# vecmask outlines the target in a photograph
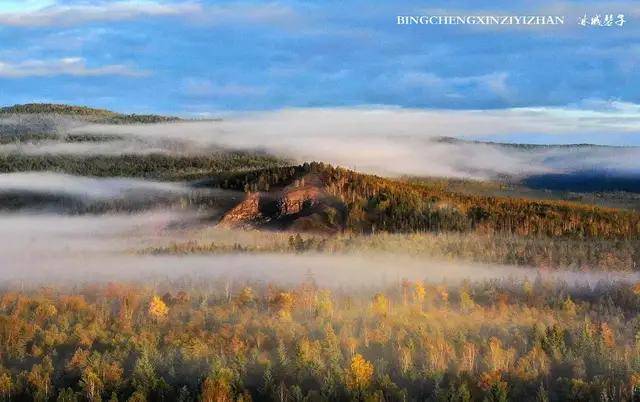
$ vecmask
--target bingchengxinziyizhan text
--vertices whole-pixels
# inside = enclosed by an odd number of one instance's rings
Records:
[[[395,22],[399,25],[562,25],[571,20],[562,15],[509,15],[505,16],[485,15],[398,15]],[[627,22],[624,14],[595,14],[591,15],[585,14],[576,19],[577,24],[584,26],[605,27],[621,27]]]

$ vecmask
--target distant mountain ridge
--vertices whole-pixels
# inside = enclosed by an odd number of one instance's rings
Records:
[[[469,140],[446,136],[436,137],[435,141],[439,143],[462,144],[471,144],[490,145],[508,148],[526,150],[542,149],[557,148],[561,148],[565,149],[570,148],[637,148],[633,146],[629,146],[607,145],[587,143],[561,144],[542,144],[520,143],[512,143],[491,141]]]
[[[157,123],[180,121],[180,118],[171,116],[164,116],[152,114],[123,114],[104,109],[90,108],[91,107],[61,104],[39,103],[30,103],[28,104],[19,104],[0,108],[0,115],[23,114],[47,114],[69,116],[94,123],[113,124]]]

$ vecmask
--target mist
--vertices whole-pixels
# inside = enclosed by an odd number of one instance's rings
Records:
[[[390,176],[406,175],[433,176],[484,179],[502,176],[519,177],[542,174],[606,169],[610,172],[640,174],[640,147],[539,147],[523,149],[492,144],[456,141],[441,141],[442,136],[469,139],[532,132],[554,135],[561,139],[563,135],[579,133],[601,133],[603,129],[632,137],[639,127],[635,121],[617,121],[606,115],[592,118],[568,114],[559,116],[530,110],[486,111],[420,111],[385,109],[373,110],[349,109],[304,109],[250,114],[234,115],[223,121],[196,121],[165,124],[120,126],[94,125],[77,128],[71,132],[124,136],[136,142],[125,148],[126,152],[146,153],[151,149],[158,150],[159,139],[182,142],[182,152],[191,153],[206,152],[208,147],[217,146],[235,149],[260,150],[295,161],[322,161],[368,173]],[[57,152],[93,153],[108,148],[103,144],[85,144],[81,147],[67,144]],[[49,153],[55,149],[43,148]],[[175,153],[175,148],[165,151]]]
[[[185,194],[190,190],[186,185],[177,183],[168,183],[126,178],[101,178],[85,177],[49,172],[21,172],[15,173],[0,174],[0,193],[9,191],[14,192],[18,191],[53,194],[61,194],[81,197],[92,200],[120,199],[128,197],[173,194]]]
[[[19,284],[23,286],[54,285],[77,285],[115,281],[130,281],[151,283],[185,277],[208,279],[256,280],[285,285],[292,285],[303,281],[311,274],[319,285],[326,287],[371,287],[388,285],[401,279],[422,280],[432,283],[458,283],[464,280],[481,281],[497,279],[532,280],[541,275],[550,280],[579,285],[593,285],[600,281],[621,281],[633,283],[640,279],[638,273],[548,271],[544,272],[527,268],[433,259],[389,253],[312,254],[222,254],[179,256],[150,256],[137,253],[141,248],[170,239],[179,241],[188,237],[193,226],[186,228],[180,224],[190,220],[197,222],[198,214],[194,212],[176,211],[150,211],[140,214],[61,217],[49,214],[24,214],[0,215],[0,266],[2,270],[1,284]]]
[[[485,135],[497,135],[531,130],[558,135],[579,131],[594,132],[607,128],[620,133],[634,133],[635,122],[613,120],[608,116],[600,116],[594,121],[581,116],[555,118],[547,113],[529,111],[428,111],[337,109],[314,109],[235,115],[223,121],[195,121],[165,124],[125,125],[92,125],[53,121],[54,132],[116,136],[104,141],[67,142],[51,141],[3,144],[0,153],[108,155],[158,152],[181,155],[198,155],[221,149],[259,150],[301,162],[313,160],[327,162],[360,171],[392,176],[409,175],[479,178],[511,177],[601,169],[640,175],[640,147],[544,147],[522,148],[493,144],[443,140],[443,136],[471,139]],[[140,280],[187,275],[210,277],[232,276],[286,283],[303,280],[310,271],[323,286],[372,285],[401,278],[426,279],[432,282],[536,277],[538,271],[527,268],[422,259],[394,254],[304,255],[265,254],[162,256],[140,255],[139,250],[170,240],[176,242],[189,238],[190,229],[215,225],[211,210],[165,208],[151,209],[144,213],[108,214],[88,216],[64,216],[41,212],[0,215],[0,263],[3,281],[19,281],[30,284],[59,282],[68,283],[117,280]],[[0,174],[0,194],[17,192],[71,196],[83,200],[132,200],[192,194],[195,190],[186,183],[168,183],[126,178],[94,178],[42,172]],[[571,282],[590,282],[612,279],[632,282],[638,280],[638,274],[555,272],[546,275]]]

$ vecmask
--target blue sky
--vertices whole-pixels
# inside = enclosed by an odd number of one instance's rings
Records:
[[[30,102],[61,102],[109,108],[117,111],[171,113],[190,115],[243,110],[273,110],[291,107],[346,107],[374,105],[424,109],[501,109],[531,107],[573,107],[592,102],[640,103],[638,64],[640,57],[640,6],[632,1],[490,1],[278,1],[274,2],[160,1],[1,0],[0,5],[0,105]],[[541,26],[530,27],[404,26],[394,23],[399,14],[513,15],[526,14],[565,15],[567,24],[559,27]],[[626,23],[623,27],[584,27],[577,24],[578,16],[585,14],[625,13]]]

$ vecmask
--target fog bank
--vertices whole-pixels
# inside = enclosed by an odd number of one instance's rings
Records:
[[[48,172],[21,172],[15,173],[0,174],[0,193],[10,191],[19,191],[52,194],[61,194],[82,197],[89,199],[115,199],[140,195],[149,196],[167,194],[185,194],[190,190],[187,186],[177,183],[167,183],[125,178],[100,178],[84,177]]]
[[[383,285],[405,278],[433,282],[457,282],[468,279],[473,281],[510,278],[517,279],[533,279],[540,274],[537,270],[518,267],[447,261],[383,253],[336,255],[320,254],[289,255],[285,254],[245,254],[223,255],[159,256],[140,255],[135,252],[146,246],[160,243],[168,238],[177,241],[187,237],[190,226],[183,226],[185,222],[204,225],[194,213],[157,211],[140,214],[61,217],[56,215],[0,215],[0,269],[2,273],[0,284],[47,285],[71,285],[121,280],[150,282],[187,276],[206,279],[227,278],[242,280],[258,280],[286,284],[294,284],[304,280],[311,273],[322,287],[365,287]],[[546,278],[566,281],[571,284],[594,284],[600,280],[636,282],[640,279],[637,273],[580,273],[564,271],[544,273]]]
[[[492,144],[441,140],[442,136],[472,139],[484,136],[532,132],[561,135],[569,133],[598,133],[605,129],[628,135],[640,132],[640,126],[636,120],[616,120],[613,115],[604,113],[587,116],[568,113],[557,114],[529,109],[516,109],[492,111],[432,111],[381,109],[301,109],[229,116],[225,121],[202,121],[165,124],[120,126],[96,125],[78,128],[74,131],[96,134],[109,134],[145,140],[157,147],[159,138],[191,144],[183,148],[189,153],[215,146],[252,150],[257,149],[301,162],[313,160],[327,162],[365,172],[387,175],[419,175],[478,178],[493,178],[503,175],[519,177],[538,174],[567,172],[605,168],[617,172],[640,174],[640,148],[600,147],[551,147],[519,148]],[[86,148],[106,146],[89,144],[77,152],[95,152]],[[146,152],[150,147],[138,146],[137,152]]]

